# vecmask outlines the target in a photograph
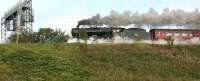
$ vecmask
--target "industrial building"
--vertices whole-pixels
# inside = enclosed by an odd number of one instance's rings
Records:
[[[34,17],[33,13],[32,4],[32,0],[23,0],[21,1],[20,1],[15,5],[8,10],[8,11],[4,13],[4,15],[1,19],[1,43],[6,42],[8,37],[8,35],[7,37],[8,32],[17,33],[18,35],[22,33],[26,32],[27,34],[32,32],[33,28]]]

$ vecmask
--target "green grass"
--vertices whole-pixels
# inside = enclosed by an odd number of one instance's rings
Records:
[[[136,44],[129,45],[125,44],[113,45],[88,45],[86,50],[85,45],[75,44],[5,44],[0,46],[0,81],[200,81],[200,45],[180,45],[171,47],[162,45]]]

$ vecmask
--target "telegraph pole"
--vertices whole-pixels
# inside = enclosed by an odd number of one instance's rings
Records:
[[[17,23],[16,32],[17,36],[16,41],[17,45],[19,43],[19,39],[22,31],[21,30],[21,23],[22,11],[22,7],[21,0],[18,0],[19,4],[19,6],[17,12]]]

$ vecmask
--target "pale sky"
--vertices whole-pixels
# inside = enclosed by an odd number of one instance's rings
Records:
[[[33,0],[33,6],[35,18],[34,27],[33,26],[34,30],[35,31],[42,27],[60,28],[61,29],[69,34],[70,34],[71,28],[76,27],[78,21],[82,19],[91,17],[97,13],[99,13],[104,16],[109,14],[111,10],[115,10],[121,12],[129,10],[133,12],[135,11],[144,12],[145,12],[151,7],[155,9],[160,12],[161,12],[163,8],[168,7],[171,9],[179,9],[177,8],[183,9],[187,11],[192,11],[196,8],[200,9],[200,0]],[[17,0],[0,0],[0,17],[2,17],[4,13],[5,12],[15,4],[17,3]]]

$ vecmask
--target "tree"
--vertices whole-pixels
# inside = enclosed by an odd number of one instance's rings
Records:
[[[121,26],[126,26],[131,24],[132,23],[131,18],[131,16],[132,12],[130,11],[126,11],[120,16],[119,20],[121,24]]]
[[[168,25],[168,28],[172,23],[172,15],[170,13],[170,9],[168,7],[164,9],[162,15],[161,16],[162,20],[161,18],[161,24],[164,25]]]
[[[18,40],[18,43],[23,43],[21,42],[25,43],[29,43],[32,42],[32,34],[31,33],[23,32],[19,35],[17,35],[17,33],[10,34],[12,35],[9,37],[8,36],[9,42],[16,43],[16,40]],[[18,37],[18,38],[17,39],[17,37]]]
[[[149,27],[150,29],[155,28],[158,24],[159,26],[159,19],[160,21],[159,16],[159,15],[157,11],[152,8],[150,8],[148,12],[148,13],[142,15],[143,19],[143,23]]]
[[[109,22],[107,23],[111,26],[120,26],[121,22],[120,24],[120,18],[119,20],[120,14],[120,13],[116,11],[112,10],[110,13],[110,16],[108,18]]]
[[[42,28],[37,32],[30,33],[28,36],[26,33],[21,34],[19,43],[25,43],[29,42],[36,43],[59,43],[66,42],[69,37],[68,35],[65,35],[65,32],[60,31],[62,30],[54,30],[50,28]],[[9,39],[11,42],[15,42],[17,34],[16,36],[16,34],[12,34],[9,38]]]

